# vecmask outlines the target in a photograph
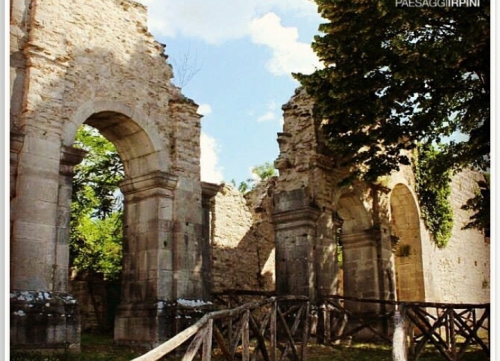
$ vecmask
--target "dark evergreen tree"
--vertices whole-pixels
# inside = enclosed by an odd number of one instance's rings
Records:
[[[316,0],[320,14],[329,22],[320,25],[321,35],[315,37],[313,49],[326,66],[310,75],[294,74],[315,101],[315,115],[325,121],[323,129],[331,147],[347,164],[363,165],[358,176],[371,181],[398,168],[398,164],[408,164],[407,155],[401,153],[401,149],[413,149],[417,143],[432,143],[442,145],[443,167],[453,169],[473,166],[484,171],[489,167],[490,143],[490,29],[489,0],[481,1],[481,7],[423,7],[419,8],[397,7],[393,0]],[[466,139],[442,142],[456,132],[462,133]]]
[[[401,151],[415,149],[418,144],[436,146],[440,151],[432,168],[436,177],[447,172],[471,167],[488,172],[490,159],[490,0],[482,0],[479,7],[397,7],[395,0],[315,0],[321,16],[328,21],[318,27],[322,35],[316,36],[312,46],[325,66],[310,75],[294,74],[315,102],[314,115],[323,122],[322,128],[329,147],[339,160],[339,165],[357,169],[345,182],[358,178],[372,182],[398,168],[400,164],[410,164],[409,153]],[[489,209],[489,199],[482,197],[483,204],[479,206],[480,198],[469,204],[470,209]]]

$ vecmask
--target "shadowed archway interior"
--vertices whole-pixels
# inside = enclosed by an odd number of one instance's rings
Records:
[[[403,301],[425,301],[424,280],[422,257],[422,249],[420,233],[420,225],[417,207],[413,196],[409,189],[403,184],[397,184],[394,188],[390,197],[392,236],[399,240],[395,255],[396,279],[397,299]]]

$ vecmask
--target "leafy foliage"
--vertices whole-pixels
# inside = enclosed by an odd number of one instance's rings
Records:
[[[123,165],[113,144],[108,141],[93,128],[85,126],[80,128],[77,134],[75,145],[87,151],[87,155],[83,162],[75,167],[75,174],[73,180],[73,193],[70,228],[70,263],[78,270],[90,270],[102,273],[109,279],[118,277],[121,270],[122,219],[123,211],[119,191],[118,184],[123,178]]]
[[[234,178],[231,182],[235,188],[236,186],[238,190],[241,194],[245,194],[249,192],[251,190],[251,186],[250,186],[248,181],[242,181],[237,187]]]
[[[252,172],[257,178],[257,182],[264,181],[265,181],[271,178],[276,175],[276,171],[273,164],[269,162],[265,162],[265,163],[255,166],[252,168]]]
[[[462,209],[467,210],[471,210],[475,213],[471,216],[471,220],[462,228],[469,229],[473,228],[483,230],[485,231],[485,235],[489,238],[490,234],[490,179],[489,174],[485,174],[485,181],[478,181],[478,188],[475,196],[467,201],[465,205],[462,206]]]
[[[442,167],[442,162],[437,161],[442,154],[431,145],[419,145],[416,158],[414,162],[414,169],[416,184],[416,189],[420,202],[422,216],[434,238],[436,244],[441,248],[446,246],[451,234],[453,223],[453,213],[449,198],[451,191],[451,170]]]
[[[247,193],[253,189],[259,182],[266,181],[271,178],[277,175],[274,166],[271,162],[266,162],[262,164],[252,167],[251,171],[254,176],[246,181],[242,181],[238,186],[239,192],[243,194]],[[236,187],[236,182],[232,179],[232,184]]]
[[[413,150],[417,143],[441,145],[441,151],[446,155],[439,158],[445,168],[454,169],[472,166],[484,170],[488,168],[490,159],[489,112],[490,65],[489,0],[481,1],[481,7],[432,7],[398,8],[393,0],[316,0],[320,14],[329,21],[318,28],[323,34],[315,37],[313,49],[326,66],[310,75],[294,74],[315,101],[314,114],[323,121],[323,130],[331,148],[344,166],[356,165],[357,170],[347,181],[359,176],[369,182],[398,169],[400,164],[410,164],[409,157],[401,150]],[[467,140],[461,141],[444,139],[458,132],[466,135]]]

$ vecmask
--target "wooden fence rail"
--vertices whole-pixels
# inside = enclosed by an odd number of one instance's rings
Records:
[[[426,345],[432,345],[446,361],[461,361],[467,349],[473,344],[477,346],[489,357],[490,351],[489,325],[490,321],[490,304],[454,304],[419,302],[405,302],[369,299],[333,295],[324,298],[317,309],[322,320],[322,327],[315,336],[325,344],[336,344],[345,339],[366,337],[369,332],[378,339],[393,345],[393,360],[418,360]],[[283,361],[287,358],[291,361],[307,361],[306,347],[312,327],[311,322],[310,304],[308,298],[303,296],[273,296],[266,292],[232,291],[214,296],[225,309],[207,314],[194,324],[154,349],[131,361],[154,361],[162,358],[191,340],[187,348],[183,347],[184,355],[181,361],[192,361],[196,355],[201,355],[201,361],[211,361],[214,339],[225,361],[259,361]],[[345,301],[384,305],[378,309],[385,311],[357,313],[352,312],[344,306]]]
[[[368,330],[380,339],[394,344],[394,320],[395,312],[402,316],[406,335],[409,341],[406,346],[410,360],[417,360],[423,351],[425,346],[429,344],[435,347],[446,361],[458,361],[462,359],[468,347],[473,344],[478,345],[488,358],[490,354],[490,336],[489,332],[490,316],[490,304],[455,304],[424,302],[408,302],[384,300],[364,299],[336,295],[327,297],[324,299],[329,328],[326,341],[332,343],[358,334],[363,330]],[[369,316],[353,314],[342,305],[344,301],[382,304],[392,306],[392,310],[388,307],[383,309],[390,309],[384,313],[380,313]]]
[[[306,361],[306,345],[308,340],[309,318],[309,302],[307,297],[295,296],[276,296],[248,303],[235,308],[212,312],[205,315],[197,322],[159,346],[143,355],[131,361],[156,361],[167,355],[189,341],[191,341],[184,354],[182,361],[191,361],[200,352],[202,361],[211,361],[213,339],[215,339],[224,358],[228,361],[233,361],[237,358],[243,361],[257,361],[259,353],[263,361],[283,361],[286,357],[292,361]],[[297,351],[296,339],[300,337],[295,335],[299,329],[305,330],[300,336],[301,348]],[[255,347],[251,353],[251,339],[254,339]]]

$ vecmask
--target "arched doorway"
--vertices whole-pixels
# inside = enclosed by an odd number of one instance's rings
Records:
[[[135,109],[131,109],[119,103],[102,101],[82,106],[66,129],[63,139],[68,142],[74,139],[73,133],[79,124],[86,124],[96,129],[108,140],[114,144],[122,161],[125,175],[120,187],[124,199],[123,232],[123,261],[120,304],[117,311],[114,330],[115,341],[125,343],[129,342],[151,344],[169,338],[176,326],[175,320],[168,319],[172,311],[166,308],[180,298],[202,299],[205,294],[202,270],[199,266],[202,262],[202,197],[199,173],[179,172],[175,158],[178,144],[169,144],[175,140],[175,134],[162,133],[145,117]]]
[[[163,149],[155,149],[149,133],[128,115],[114,111],[102,111],[93,114],[85,120],[85,123],[97,129],[106,138],[114,144],[123,163],[125,176],[119,187],[124,196],[123,235],[123,251],[121,290],[121,301],[115,321],[115,340],[124,342],[129,341],[149,341],[161,338],[161,333],[166,331],[159,328],[158,315],[150,305],[151,301],[173,299],[173,291],[172,276],[163,271],[168,270],[173,271],[172,246],[167,240],[172,236],[173,224],[174,192],[177,181],[176,177],[169,174],[162,164]],[[137,309],[142,311],[142,315],[137,315]]]
[[[11,307],[17,312],[13,326],[19,336],[13,342],[26,347],[56,347],[69,343],[79,348],[80,326],[76,301],[68,291],[69,259],[69,243],[73,169],[85,156],[85,152],[74,147],[75,134],[83,123],[95,128],[115,145],[123,162],[125,178],[120,186],[124,199],[123,275],[121,301],[117,311],[114,336],[117,342],[153,344],[166,340],[177,331],[178,323],[170,306],[179,298],[200,300],[206,297],[202,251],[205,246],[202,235],[202,191],[199,176],[199,127],[189,127],[190,132],[168,123],[198,124],[199,118],[191,109],[195,105],[181,103],[164,112],[164,123],[159,124],[156,118],[145,116],[140,109],[128,106],[116,101],[93,100],[84,103],[64,119],[63,125],[55,131],[48,129],[34,130],[23,138],[16,166],[16,193],[12,200],[13,218],[11,240]],[[48,322],[56,310],[61,314],[72,316],[60,318],[54,328],[57,332],[47,332]],[[45,307],[42,317],[32,312],[33,301]],[[191,112],[185,112],[184,106],[189,108]]]
[[[124,176],[123,165],[114,145],[103,137],[96,129],[83,124],[78,130],[75,145],[79,149],[84,149],[87,153],[82,162],[74,167],[69,242],[70,258],[70,293],[78,300],[82,333],[96,333],[108,335],[113,332],[116,309],[119,303],[122,265],[123,223],[123,196],[118,187]]]
[[[397,184],[392,191],[390,197],[391,219],[391,235],[398,243],[395,252],[396,286],[397,298],[401,301],[425,301],[424,278],[422,260],[422,249],[420,233],[420,225],[417,205],[413,196],[408,187],[402,184]]]

